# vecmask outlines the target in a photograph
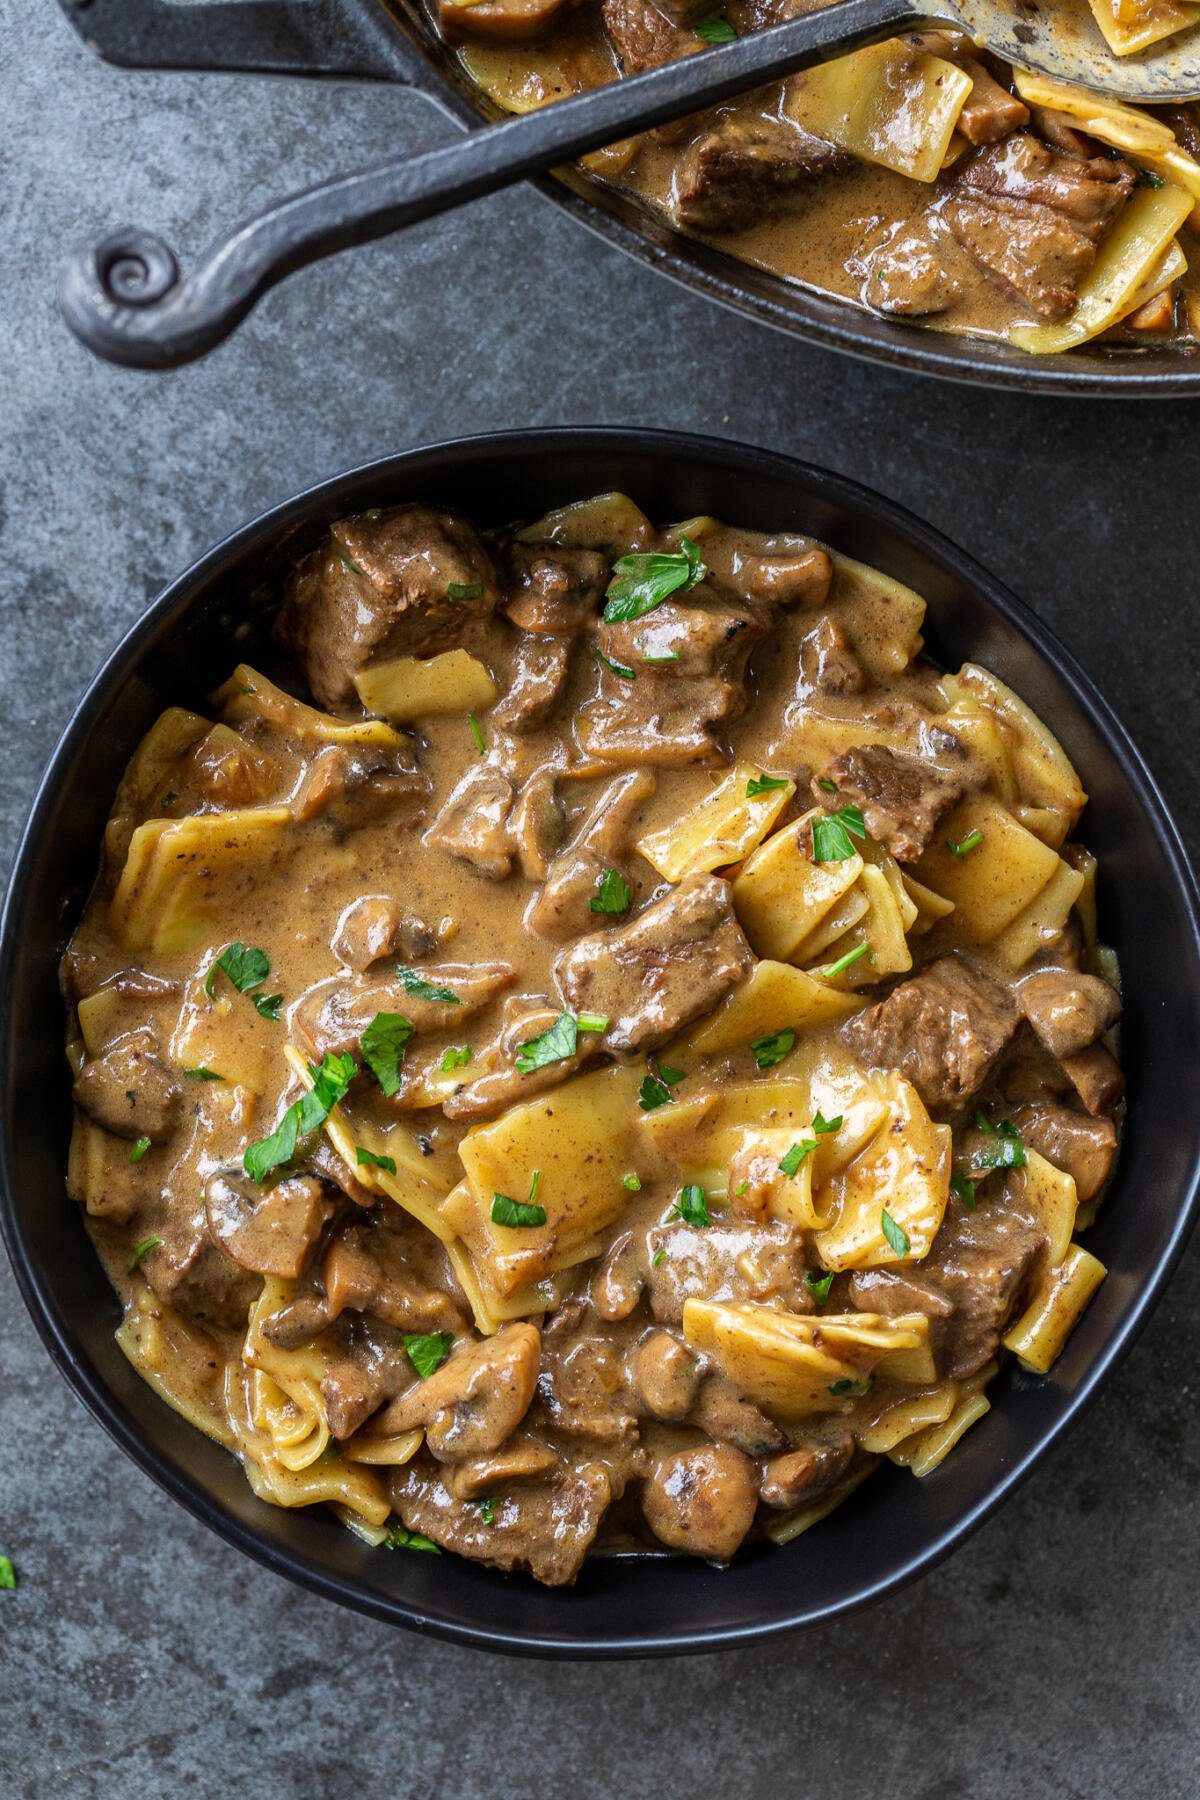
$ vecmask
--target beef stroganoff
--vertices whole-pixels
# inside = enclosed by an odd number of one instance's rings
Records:
[[[172,705],[130,761],[106,829],[100,877],[62,965],[76,1108],[68,1182],[124,1307],[120,1346],[165,1401],[238,1456],[256,1493],[284,1507],[325,1503],[370,1543],[467,1556],[563,1585],[593,1548],[665,1548],[725,1562],[752,1536],[785,1542],[829,1512],[885,1457],[925,1476],[988,1408],[987,1387],[1005,1353],[1045,1373],[1105,1272],[1081,1243],[1118,1147],[1117,966],[1097,935],[1094,860],[1073,835],[1086,798],[1062,747],[1014,693],[978,665],[943,674],[922,655],[923,600],[908,588],[801,535],[755,533],[703,517],[659,529],[627,497],[605,494],[499,534],[422,504],[342,520],[291,575],[269,644],[196,710]]]

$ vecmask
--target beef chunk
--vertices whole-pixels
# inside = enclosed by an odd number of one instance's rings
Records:
[[[920,758],[879,745],[856,747],[831,760],[813,779],[812,792],[820,804],[833,807],[851,803],[860,807],[868,832],[901,862],[916,862],[923,853],[941,818],[962,798],[968,784],[964,778],[955,776]],[[835,784],[835,797],[823,783]]]
[[[426,655],[460,641],[465,626],[491,616],[500,597],[491,558],[472,526],[453,514],[421,505],[405,505],[335,523],[326,542],[300,563],[290,578],[277,630],[304,668],[310,690],[322,706],[337,706],[355,700],[354,678],[368,663],[407,654]]]
[[[512,861],[510,817],[517,793],[509,776],[493,764],[483,763],[471,769],[461,778],[423,838],[425,843],[470,864],[480,874],[490,881],[502,881],[511,873]]]
[[[1134,186],[1134,173],[1125,163],[1097,157],[1084,161],[1054,149],[1025,132],[971,159],[961,171],[942,213],[958,240],[978,263],[1010,287],[1041,317],[1052,320],[1064,318],[1074,307],[1079,286],[1094,264],[1097,247]]]
[[[562,1308],[548,1320],[544,1334],[542,1367],[538,1384],[541,1405],[556,1430],[608,1445],[631,1445],[637,1435],[632,1401],[617,1347],[608,1337],[597,1336],[595,1320],[582,1304],[575,1303]]]
[[[515,542],[506,547],[504,558],[508,597],[504,609],[511,622],[527,633],[572,637],[590,628],[595,620],[609,577],[609,562],[599,551],[546,544],[531,545]]]
[[[514,659],[510,684],[507,691],[491,710],[490,721],[496,728],[518,732],[532,730],[542,723],[562,696],[569,672],[570,643],[568,639],[530,635],[520,642]]]
[[[800,654],[802,672],[809,687],[825,694],[844,696],[862,693],[870,683],[841,621],[827,614],[820,621],[816,628],[801,641]]]
[[[1093,1044],[1120,1016],[1121,1003],[1116,991],[1105,981],[1089,974],[1048,967],[1028,975],[1019,984],[1017,994],[1022,1011],[1045,1048],[1056,1058],[1069,1057]]]
[[[802,1233],[790,1223],[775,1221],[766,1224],[716,1225],[700,1229],[681,1224],[659,1227],[650,1233],[650,1305],[654,1318],[665,1325],[681,1324],[685,1300],[691,1298],[772,1303],[794,1312],[812,1312],[813,1303],[804,1281],[805,1265]]]
[[[325,1300],[323,1325],[348,1312],[362,1313],[397,1330],[421,1334],[437,1330],[461,1331],[465,1314],[452,1298],[439,1247],[425,1243],[425,1233],[388,1200],[365,1221],[357,1218],[340,1226],[320,1262],[320,1284]],[[263,1328],[272,1341],[283,1342],[270,1319]],[[294,1341],[291,1319],[278,1328]]]
[[[412,993],[399,979],[333,977],[308,991],[295,1010],[294,1027],[318,1059],[328,1053],[349,1053],[362,1060],[361,1036],[378,1013],[400,1014],[419,1032],[450,1028],[478,1011],[513,982],[513,969],[506,963],[426,964],[416,972],[420,979],[453,995],[453,1000],[431,998]]]
[[[730,1446],[706,1445],[671,1453],[659,1459],[643,1491],[643,1507],[648,1524],[658,1539],[672,1548],[718,1562],[728,1561],[743,1541],[753,1521],[758,1499],[758,1473],[749,1458]]]
[[[547,1481],[521,1482],[513,1491],[496,1494],[492,1523],[485,1523],[478,1503],[457,1498],[448,1484],[447,1472],[422,1453],[391,1476],[391,1502],[404,1525],[462,1556],[503,1568],[525,1570],[547,1585],[562,1586],[574,1582],[614,1494],[609,1472],[598,1463],[584,1463],[560,1472]]]
[[[1098,1117],[1110,1115],[1124,1096],[1125,1081],[1119,1066],[1109,1050],[1101,1044],[1095,1044],[1088,1048],[1060,1059],[1062,1068],[1066,1073],[1088,1113]]]
[[[601,791],[570,844],[555,857],[546,871],[544,884],[525,917],[529,928],[544,939],[560,940],[581,934],[598,922],[591,905],[605,871],[614,868],[620,873],[627,870],[631,854],[631,837],[643,807],[656,790],[656,779],[651,771],[636,770],[617,777]]]
[[[330,746],[315,757],[291,806],[296,821],[302,823],[323,815],[343,832],[350,832],[385,813],[394,817],[403,805],[406,817],[414,823],[423,815],[422,802],[428,797],[429,780],[412,765],[407,748],[398,753],[381,747],[364,747]]]
[[[638,73],[703,48],[703,42],[648,0],[603,0],[602,11],[604,26],[625,75]]]
[[[1024,1142],[1074,1178],[1080,1203],[1094,1198],[1108,1178],[1117,1149],[1117,1134],[1111,1119],[1092,1117],[1071,1107],[1044,1102],[1013,1109],[1012,1120]]]
[[[956,956],[945,957],[892,991],[888,998],[850,1019],[842,1029],[855,1050],[870,1067],[896,1070],[910,1080],[928,1108],[950,1111],[967,1103],[981,1089],[998,1057],[1010,1040],[1020,1019],[1017,1005],[1006,989]]]
[[[840,1422],[830,1421],[808,1432],[803,1442],[770,1462],[765,1470],[759,1495],[766,1506],[787,1510],[813,1504],[829,1495],[847,1473],[854,1455],[855,1439],[849,1428]]]
[[[852,1274],[849,1284],[851,1302],[857,1309],[890,1317],[917,1312],[923,1313],[932,1319],[948,1317],[954,1310],[952,1302],[937,1287],[916,1274],[885,1269],[864,1269]]]
[[[897,316],[924,316],[946,310],[960,297],[961,287],[946,266],[943,254],[928,220],[919,215],[891,229],[886,240],[854,260],[853,269],[864,276],[862,301],[875,310]]]
[[[761,1457],[780,1450],[786,1441],[781,1429],[757,1407],[740,1396],[735,1385],[724,1375],[714,1372],[706,1378],[687,1420],[717,1442],[731,1444],[748,1456]]]
[[[338,961],[360,974],[381,958],[398,953],[408,962],[422,961],[432,955],[438,944],[433,932],[422,922],[407,915],[400,903],[386,895],[366,895],[351,903],[342,914],[330,946]]]
[[[734,112],[720,118],[717,124],[696,138],[677,162],[672,179],[670,209],[677,223],[688,228],[712,232],[744,230],[787,208],[819,178],[850,165],[847,154],[798,127],[748,113]]]
[[[179,1114],[182,1098],[180,1087],[158,1055],[158,1040],[151,1031],[136,1031],[123,1038],[98,1057],[85,1062],[74,1082],[73,1096],[77,1105],[100,1126],[122,1138],[135,1139],[145,1136],[157,1143],[167,1138]]]
[[[624,927],[583,938],[556,957],[554,973],[565,1003],[573,1012],[598,1012],[610,1020],[604,1043],[617,1052],[649,1051],[665,1043],[685,1025],[711,1010],[725,994],[748,974],[754,958],[732,911],[729,884],[708,874],[692,876]]]
[[[329,1363],[321,1381],[321,1392],[330,1431],[335,1439],[344,1440],[361,1428],[382,1405],[411,1384],[414,1373],[401,1332],[361,1317],[353,1317],[349,1329],[339,1326],[332,1335],[342,1340],[342,1353]]]
[[[1044,1235],[1035,1226],[1006,1210],[1000,1204],[982,1204],[973,1212],[962,1211],[942,1227],[922,1271],[953,1303],[956,1310],[943,1329],[938,1352],[939,1372],[944,1378],[963,1379],[978,1372],[996,1353],[1002,1333],[1025,1296],[1045,1244]]]
[[[203,1199],[194,1211],[182,1216],[170,1215],[159,1227],[164,1242],[139,1262],[139,1269],[160,1300],[202,1326],[244,1331],[250,1307],[261,1288],[261,1278],[239,1268],[219,1249],[209,1231]]]
[[[254,1184],[236,1168],[214,1173],[205,1184],[205,1204],[209,1230],[215,1242],[236,1263],[258,1274],[298,1279],[333,1210],[322,1183],[309,1175],[284,1178],[267,1189]]]

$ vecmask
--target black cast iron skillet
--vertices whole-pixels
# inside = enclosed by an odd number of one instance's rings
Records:
[[[75,253],[64,275],[61,301],[72,328],[99,354],[140,367],[171,366],[212,346],[269,284],[310,259],[437,210],[414,202],[414,186],[433,182],[414,164],[396,182],[381,176],[377,196],[371,171],[329,182],[275,215],[271,223],[244,221],[181,285],[172,252],[157,239],[128,226]],[[890,320],[749,266],[673,230],[659,212],[570,166],[537,183],[541,191],[614,242],[698,291],[795,334],[890,364],[948,377],[1035,390],[1139,396],[1192,392],[1200,386],[1200,359],[1181,346],[1116,352],[1088,349],[1057,357],[1033,357],[1007,344],[955,337]],[[158,0],[59,0],[90,48],[124,67],[244,71],[385,79],[418,89],[460,124],[501,116],[470,82],[415,0],[395,0],[389,12],[376,0],[190,0],[186,5]],[[438,170],[437,205],[492,191],[500,146],[490,158],[465,141],[450,166]],[[667,84],[695,80],[693,58],[654,76]],[[864,37],[879,34],[867,21],[893,0],[862,0]],[[746,40],[719,53],[732,69],[739,55],[760,54]],[[374,206],[383,220],[368,233],[361,222]],[[799,20],[769,36],[806,31]],[[160,314],[161,348],[149,317]],[[554,132],[550,119],[538,119],[539,131]],[[576,149],[564,140],[560,154],[570,158]],[[665,94],[663,118],[673,110]]]
[[[746,447],[667,433],[567,430],[470,439],[405,454],[335,478],[246,526],[169,586],[109,659],[81,702],[50,764],[23,836],[0,934],[4,1088],[0,1142],[0,1220],[25,1301],[52,1356],[78,1395],[139,1465],[202,1520],[272,1569],[374,1616],[475,1645],[530,1654],[606,1656],[699,1650],[754,1640],[841,1614],[910,1580],[964,1539],[1023,1479],[1093,1395],[1143,1324],[1185,1243],[1200,1200],[1200,1112],[1194,1103],[1194,1047],[1200,1039],[1200,906],[1182,850],[1155,786],[1123,730],[1077,665],[1019,602],[942,537],[894,505],[839,476]],[[1120,954],[1125,989],[1124,1060],[1130,1083],[1128,1125],[1114,1184],[1086,1241],[1111,1272],[1046,1381],[1006,1368],[991,1390],[993,1410],[923,1482],[887,1463],[822,1525],[785,1548],[751,1547],[723,1571],[687,1559],[609,1558],[587,1563],[575,1590],[550,1590],[458,1560],[368,1549],[322,1510],[285,1512],[255,1499],[235,1461],[172,1413],[133,1372],[112,1340],[120,1311],[63,1184],[70,1113],[56,965],[95,874],[102,830],[119,777],[139,736],[168,702],[201,707],[234,658],[233,626],[268,616],[286,569],[317,542],[331,520],[369,506],[419,498],[457,506],[484,525],[535,516],[545,507],[620,486],[656,518],[681,518],[703,510],[754,528],[804,530],[916,587],[929,599],[929,649],[946,666],[977,658],[1014,686],[1058,732],[1091,795],[1083,836],[1099,858],[1102,929]],[[1046,1530],[1067,1529],[1045,1494]]]

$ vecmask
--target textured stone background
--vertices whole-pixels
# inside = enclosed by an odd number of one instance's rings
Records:
[[[602,422],[688,426],[797,452],[884,489],[952,534],[1041,610],[1099,680],[1149,757],[1195,848],[1200,841],[1193,578],[1200,469],[1193,411],[1185,403],[1125,407],[1028,399],[901,378],[796,345],[684,295],[576,228],[530,191],[512,194],[294,278],[210,361],[165,378],[122,373],[89,361],[58,324],[51,291],[63,247],[104,225],[135,218],[192,253],[223,223],[282,188],[445,130],[422,105],[390,90],[118,73],[90,60],[47,0],[0,0],[0,703],[6,727],[0,777],[4,862],[43,761],[94,666],[163,581],[237,523],[334,469],[435,437],[522,424]],[[611,1666],[525,1665],[409,1638],[305,1595],[229,1551],[131,1467],[54,1375],[3,1269],[0,1282],[0,1547],[18,1563],[20,1590],[0,1596],[0,1791],[23,1800],[389,1796],[677,1795],[718,1785],[731,1794],[984,1800],[1070,1796],[1181,1800],[1196,1793],[1200,1438],[1196,1423],[1200,1259],[1193,1251],[1136,1351],[1085,1422],[1004,1513],[922,1584],[867,1615],[788,1644],[694,1660]]]

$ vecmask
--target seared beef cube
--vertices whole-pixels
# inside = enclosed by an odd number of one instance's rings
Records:
[[[977,1094],[1015,1031],[1021,1015],[1009,991],[956,956],[943,958],[897,988],[883,1001],[850,1019],[842,1029],[854,1049],[870,1067],[897,1071],[912,1082],[927,1107],[940,1111],[961,1107]]]
[[[1079,1201],[1084,1202],[1095,1197],[1108,1178],[1117,1149],[1117,1134],[1111,1119],[1092,1117],[1071,1107],[1045,1101],[1012,1109],[1012,1121],[1025,1143],[1074,1179]]]
[[[509,689],[491,710],[490,721],[496,728],[520,733],[534,729],[543,722],[562,696],[569,672],[570,643],[568,639],[529,635],[519,644],[514,661]]]
[[[603,0],[602,13],[605,28],[625,74],[634,74],[703,48],[703,41],[647,0]]]
[[[597,923],[597,915],[590,906],[608,869],[624,870],[632,856],[632,840],[642,808],[656,790],[656,777],[648,770],[635,770],[617,777],[603,789],[572,840],[546,868],[543,887],[526,914],[526,925],[540,937],[554,940],[582,934]]]
[[[439,1248],[423,1243],[420,1229],[389,1200],[363,1223],[358,1219],[340,1226],[320,1261],[320,1283],[325,1291],[327,1320],[332,1321],[345,1312],[360,1313],[403,1332],[424,1334],[439,1330],[461,1331],[465,1316],[450,1295]]]
[[[812,1312],[814,1303],[805,1283],[804,1242],[799,1228],[780,1220],[763,1224],[715,1225],[699,1229],[682,1223],[660,1227],[648,1234],[651,1256],[649,1276],[650,1306],[654,1318],[665,1325],[681,1324],[685,1302],[689,1298],[774,1304],[793,1312]]]
[[[848,1472],[855,1450],[855,1439],[849,1428],[840,1422],[830,1421],[811,1429],[803,1442],[769,1463],[764,1472],[760,1497],[766,1506],[787,1510],[812,1504],[828,1495]]]
[[[731,1444],[749,1456],[762,1457],[782,1448],[786,1440],[780,1428],[757,1407],[740,1396],[734,1383],[722,1374],[714,1372],[705,1379],[696,1403],[688,1415],[687,1422],[700,1429],[717,1442]]]
[[[802,640],[800,651],[801,668],[807,684],[821,693],[844,696],[862,693],[870,683],[842,623],[831,615],[826,615],[812,632]]]
[[[368,663],[404,655],[426,655],[460,641],[465,626],[491,617],[500,595],[490,556],[473,528],[456,515],[420,505],[408,505],[338,522],[325,543],[301,562],[289,580],[277,629],[281,639],[303,665],[311,691],[321,706],[340,706],[356,699],[353,679]]]
[[[849,1290],[852,1303],[856,1309],[891,1317],[920,1311],[933,1320],[949,1317],[954,1309],[953,1304],[941,1290],[918,1274],[880,1268],[855,1271],[850,1277]]]
[[[495,1494],[492,1521],[487,1523],[478,1501],[457,1498],[449,1484],[453,1477],[422,1453],[394,1473],[390,1485],[392,1504],[405,1526],[462,1556],[508,1570],[523,1569],[547,1585],[570,1585],[575,1579],[615,1492],[608,1471],[598,1463],[583,1463],[543,1481],[520,1481],[512,1490]]]
[[[924,759],[876,745],[853,748],[832,760],[814,778],[811,790],[819,803],[832,809],[850,803],[859,806],[868,832],[901,862],[918,861],[941,819],[962,798],[967,786],[965,778],[947,773]],[[837,789],[836,796],[828,791],[830,781]]]
[[[1108,982],[1089,974],[1049,967],[1028,975],[1020,982],[1017,991],[1022,1011],[1045,1048],[1056,1058],[1069,1057],[1093,1044],[1121,1015],[1120,998]]]
[[[597,1336],[597,1319],[580,1305],[569,1303],[548,1319],[543,1336],[542,1364],[538,1382],[540,1404],[556,1430],[608,1445],[632,1444],[637,1431],[632,1399],[616,1345],[609,1336]]]
[[[609,562],[598,550],[514,542],[505,549],[504,559],[508,596],[504,608],[507,617],[524,632],[571,637],[592,627],[610,577]]]
[[[816,179],[849,166],[849,159],[843,151],[793,125],[735,112],[723,118],[688,147],[676,165],[672,181],[670,206],[677,223],[687,228],[715,232],[744,230],[783,210]]]
[[[118,1136],[131,1140],[146,1136],[157,1143],[168,1136],[181,1108],[181,1089],[158,1054],[158,1041],[150,1031],[137,1031],[118,1041],[98,1057],[84,1063],[73,1085],[74,1102],[99,1125]]]
[[[183,1217],[171,1216],[157,1227],[164,1241],[139,1261],[138,1268],[160,1300],[200,1325],[230,1330],[244,1330],[249,1310],[261,1287],[261,1278],[238,1267],[218,1247],[209,1230],[203,1198],[194,1211]]]
[[[1043,144],[1029,134],[1019,134],[966,163],[942,212],[956,238],[978,263],[1016,291],[1041,318],[1063,319],[1073,309],[1080,284],[1095,262],[1096,249],[1134,186],[1134,173],[1125,163],[1097,157],[1083,161]]]
[[[865,276],[861,299],[874,310],[897,316],[924,316],[948,309],[960,296],[961,288],[946,266],[943,254],[928,221],[918,215],[892,230],[887,239],[853,262],[852,268]]]
[[[1059,1060],[1088,1113],[1097,1117],[1105,1117],[1111,1114],[1124,1096],[1125,1082],[1121,1069],[1109,1050],[1101,1044],[1094,1044],[1089,1048]]]
[[[467,862],[489,881],[504,880],[511,872],[513,846],[509,821],[517,794],[511,778],[495,765],[483,763],[471,769],[460,780],[425,834],[424,843]]]
[[[911,34],[910,40],[927,53],[952,62],[971,77],[972,88],[958,117],[956,129],[974,146],[995,143],[1024,128],[1030,121],[1030,111],[1023,101],[996,81],[975,52],[975,47],[965,35],[956,32],[926,31]]]
[[[689,877],[665,897],[622,928],[584,937],[556,958],[555,975],[566,1005],[574,1012],[596,1012],[608,1018],[605,1045],[618,1052],[655,1049],[673,1037],[683,1026],[710,1011],[726,993],[748,974],[754,958],[734,916],[728,883],[707,874]]]
[[[940,1231],[922,1271],[953,1301],[955,1311],[944,1327],[938,1350],[939,1374],[948,1379],[964,1379],[978,1372],[996,1353],[1002,1333],[1027,1293],[1046,1240],[1035,1225],[1004,1209],[1002,1198],[998,1203],[981,1204],[974,1212],[962,1211]]]

